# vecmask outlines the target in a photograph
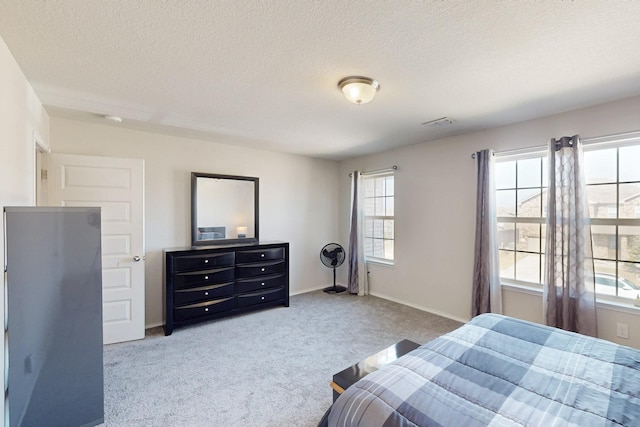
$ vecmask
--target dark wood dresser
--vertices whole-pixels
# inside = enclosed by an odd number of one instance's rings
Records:
[[[171,335],[175,327],[224,317],[239,313],[280,305],[289,306],[289,242],[260,242],[249,244],[242,244],[166,249],[164,254],[165,313],[166,317],[165,335]]]

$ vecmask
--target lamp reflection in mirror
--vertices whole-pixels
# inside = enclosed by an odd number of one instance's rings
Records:
[[[350,76],[344,78],[338,82],[338,86],[348,100],[356,104],[364,104],[369,102],[373,99],[380,87],[379,82],[370,78],[361,76]]]
[[[237,229],[237,237],[240,238],[245,238],[247,233],[247,226],[238,226]]]

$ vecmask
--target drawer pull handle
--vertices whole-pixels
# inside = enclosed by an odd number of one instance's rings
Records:
[[[209,276],[204,276],[204,279],[207,280],[208,280]]]
[[[261,271],[264,272],[265,270],[265,268],[261,268]]]
[[[262,295],[261,300],[264,300],[266,298],[263,296]]]
[[[208,312],[209,310],[209,308],[205,308],[205,312]]]
[[[262,252],[261,257],[263,257],[264,259],[265,255],[264,252],[263,254]]]
[[[207,296],[210,294],[207,292],[205,292],[204,295]]]
[[[209,262],[208,258],[207,260],[206,258],[204,261],[205,264]]]

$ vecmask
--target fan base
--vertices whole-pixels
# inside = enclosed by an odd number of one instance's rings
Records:
[[[346,287],[338,285],[334,285],[323,289],[324,292],[328,293],[332,293],[332,294],[336,293],[340,293],[346,291]]]

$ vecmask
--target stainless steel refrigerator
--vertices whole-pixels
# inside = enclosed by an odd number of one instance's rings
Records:
[[[6,390],[5,395],[5,426],[94,426],[104,422],[104,395],[102,331],[101,226],[100,208],[51,207],[4,207],[6,268],[5,311],[5,377]]]

